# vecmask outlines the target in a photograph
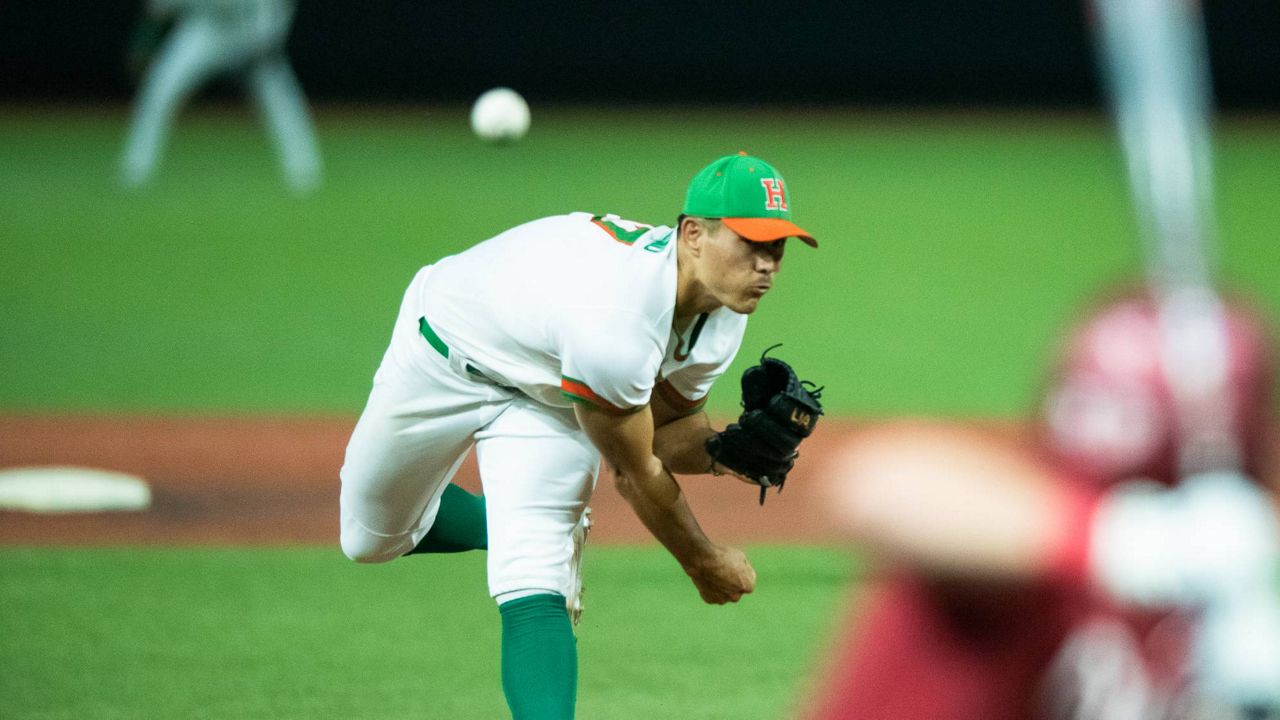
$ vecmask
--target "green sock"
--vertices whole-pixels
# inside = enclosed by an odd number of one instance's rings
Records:
[[[564,596],[557,594],[538,594],[511,601],[499,606],[503,625],[501,669],[504,693],[514,720],[572,720],[575,711],[577,676],[576,640],[567,614]]]
[[[431,553],[453,553],[479,549],[487,549],[487,533],[485,501],[482,496],[473,495],[455,484],[449,484],[443,492],[438,513],[433,525],[427,534],[408,554]]]

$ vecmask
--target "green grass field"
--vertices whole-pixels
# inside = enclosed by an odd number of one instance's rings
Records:
[[[484,146],[469,134],[463,109],[319,112],[328,184],[305,200],[290,197],[278,180],[265,137],[246,110],[232,108],[183,116],[157,181],[148,191],[128,195],[114,185],[114,164],[123,133],[124,110],[0,110],[0,374],[0,408],[48,411],[71,409],[157,411],[354,412],[361,406],[404,286],[418,267],[527,219],[574,210],[607,211],[650,222],[673,222],[689,177],[708,160],[743,147],[771,161],[787,175],[798,220],[823,240],[819,251],[792,246],[777,287],[753,319],[739,366],[776,341],[807,375],[827,384],[827,401],[836,413],[922,412],[955,415],[1010,415],[1027,405],[1055,329],[1093,288],[1136,271],[1138,260],[1121,164],[1102,119],[1026,116],[864,115],[846,111],[539,111],[527,141],[503,149]],[[1280,255],[1273,240],[1280,223],[1280,120],[1256,120],[1223,127],[1218,163],[1224,266],[1237,283],[1262,295],[1267,307],[1280,316]],[[713,392],[712,410],[730,409],[736,399]]]
[[[491,720],[505,713],[497,666],[498,612],[485,593],[483,554],[441,556],[381,566],[356,566],[334,549],[183,550],[123,549],[89,550],[5,549],[0,559],[0,717],[52,720],[90,718],[447,718],[451,720]],[[703,606],[672,560],[660,548],[594,547],[587,560],[588,606],[578,630],[580,659],[579,718],[771,719],[788,716],[819,656],[815,653],[840,608],[852,569],[849,556],[830,550],[760,547],[751,552],[764,584],[748,603],[718,608]]]
[[[182,118],[155,186],[131,195],[114,185],[114,163],[125,128],[123,108],[9,108],[0,117],[0,412],[356,413],[362,404],[404,286],[418,267],[527,219],[574,210],[609,212],[648,222],[674,221],[689,177],[712,158],[744,148],[777,164],[787,177],[798,222],[821,238],[820,250],[791,246],[777,287],[754,317],[736,372],[777,341],[805,376],[824,384],[831,415],[905,413],[1010,417],[1027,407],[1058,327],[1093,289],[1137,271],[1139,259],[1120,162],[1107,123],[1094,117],[854,113],[849,111],[535,110],[532,134],[511,148],[484,147],[469,134],[463,108],[318,111],[327,184],[310,198],[291,198],[279,181],[264,135],[240,108],[192,111]],[[0,718],[495,718],[505,711],[497,679],[497,612],[486,597],[479,555],[369,568],[348,563],[331,549],[121,549],[0,549]],[[761,589],[738,607],[704,608],[673,562],[656,548],[597,547],[588,556],[589,607],[581,628],[580,718],[780,718],[796,706],[853,578],[853,559],[842,552],[794,547],[756,548]],[[1231,279],[1280,317],[1280,202],[1280,119],[1224,122],[1217,155],[1222,267]],[[737,405],[728,382],[712,395],[711,410],[722,414]]]

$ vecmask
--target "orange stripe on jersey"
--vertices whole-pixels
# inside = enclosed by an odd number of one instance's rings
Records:
[[[571,401],[596,407],[608,413],[620,415],[629,413],[639,408],[624,409],[613,405],[590,389],[586,384],[579,380],[562,375],[561,388],[561,393]]]
[[[667,380],[663,380],[654,387],[664,402],[673,409],[685,414],[691,414],[701,408],[706,403],[706,396],[696,400],[691,400],[685,397]]]

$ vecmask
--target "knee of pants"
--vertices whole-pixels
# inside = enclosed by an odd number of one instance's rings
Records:
[[[411,539],[406,537],[378,535],[367,530],[354,521],[344,517],[341,530],[340,543],[344,554],[351,560],[363,564],[388,562],[401,556],[411,548]]]

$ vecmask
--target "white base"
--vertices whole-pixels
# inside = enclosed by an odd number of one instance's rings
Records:
[[[60,513],[143,510],[149,507],[151,499],[150,487],[143,479],[124,473],[90,468],[63,466],[44,466],[0,469],[0,510],[14,510],[38,513]]]

